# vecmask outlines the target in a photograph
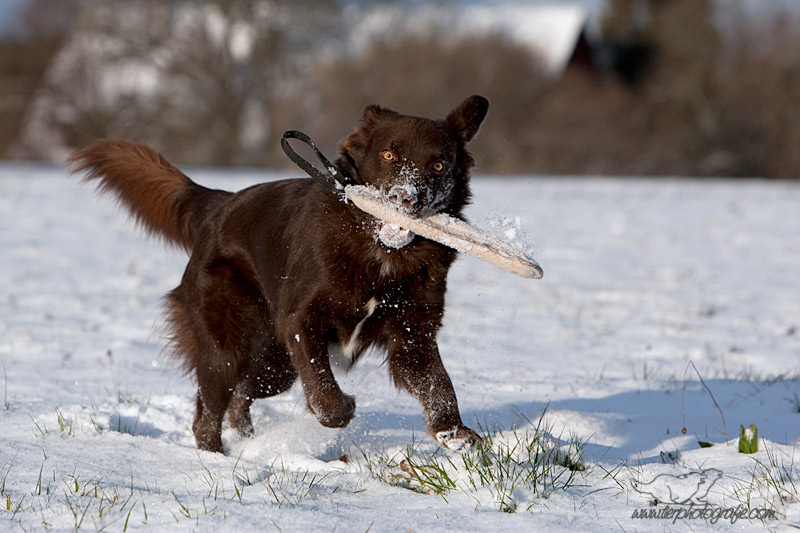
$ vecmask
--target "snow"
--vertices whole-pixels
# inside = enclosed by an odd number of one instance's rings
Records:
[[[344,391],[356,394],[357,413],[349,428],[324,429],[306,410],[301,388],[253,405],[254,438],[242,439],[225,429],[226,456],[197,451],[191,431],[195,389],[176,364],[161,355],[160,298],[180,281],[186,257],[142,236],[108,198],[100,198],[56,167],[0,165],[0,367],[0,531],[74,530],[230,531],[547,531],[785,530],[800,523],[798,457],[800,372],[800,225],[798,184],[760,181],[519,177],[475,180],[474,202],[466,214],[475,225],[510,229],[534,243],[534,254],[548,275],[542,280],[522,279],[463,255],[450,272],[446,319],[438,341],[459,399],[463,418],[470,427],[497,427],[499,443],[532,432],[545,408],[544,425],[558,443],[583,442],[584,471],[576,472],[576,483],[542,497],[521,489],[513,492],[517,512],[498,512],[497,487],[464,488],[470,471],[452,472],[459,488],[443,495],[415,492],[372,474],[363,457],[396,456],[411,446],[424,456],[434,451],[416,400],[392,388],[380,355],[367,357],[339,379]],[[704,473],[715,482],[703,499],[718,516],[689,516],[686,506],[661,503],[654,508],[636,486],[675,490]],[[204,185],[234,190],[278,174],[196,171],[188,173]],[[758,426],[759,452],[749,455],[738,453],[739,427]],[[732,518],[741,505],[744,513],[774,509],[777,519]],[[642,509],[660,513],[661,518],[631,518]]]
[[[531,2],[501,2],[473,3],[469,2],[441,5],[423,3],[410,9],[401,5],[378,5],[361,11],[360,16],[348,31],[349,47],[357,53],[363,53],[374,40],[431,32],[431,28],[451,39],[466,35],[501,34],[533,52],[541,59],[545,72],[555,76],[563,71],[571,56],[585,24],[589,22],[591,6],[578,3],[546,4]]]
[[[553,5],[531,5],[507,3],[495,5],[480,5],[470,6],[463,10],[462,31],[469,34],[499,32],[511,39],[527,47],[540,57],[547,72],[554,76],[562,73],[573,52],[588,15],[587,8],[577,4]]]

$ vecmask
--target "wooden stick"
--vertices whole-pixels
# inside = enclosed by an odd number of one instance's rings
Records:
[[[462,220],[442,214],[421,218],[413,218],[399,212],[383,201],[374,189],[358,185],[348,185],[345,190],[346,197],[362,210],[386,222],[400,226],[417,234],[478,258],[521,277],[536,279],[541,279],[544,273],[539,264],[518,247],[474,227]]]

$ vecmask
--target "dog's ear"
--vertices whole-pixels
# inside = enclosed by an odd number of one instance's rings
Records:
[[[339,157],[336,163],[353,177],[356,181],[360,183],[358,167],[356,161],[361,159],[365,150],[365,144],[363,138],[364,132],[364,128],[359,128],[338,145],[338,149]]]
[[[370,132],[378,120],[383,118],[400,116],[398,112],[373,104],[365,106],[361,119],[361,124],[357,129],[342,142],[338,145],[338,151],[341,157],[336,162],[354,177],[356,181],[361,182],[359,176],[358,161],[362,161],[366,155],[368,149]]]
[[[473,95],[466,99],[447,116],[446,121],[447,125],[456,131],[465,143],[471,141],[477,133],[479,128],[487,113],[489,104],[488,100],[484,97],[479,95]]]
[[[385,117],[397,116],[400,114],[390,109],[374,104],[370,104],[365,107],[361,120],[364,125],[372,125],[379,119]]]

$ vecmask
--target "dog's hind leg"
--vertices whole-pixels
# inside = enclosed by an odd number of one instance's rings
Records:
[[[185,369],[194,373],[198,387],[197,404],[194,422],[192,427],[198,447],[205,451],[223,452],[221,436],[223,418],[235,396],[232,422],[237,429],[247,431],[250,426],[248,409],[251,402],[249,395],[234,394],[248,366],[253,347],[253,340],[262,325],[256,318],[262,309],[257,290],[234,265],[219,258],[201,269],[191,260],[181,285],[169,294],[167,301],[168,319],[172,336],[173,352],[183,360]]]
[[[254,432],[250,410],[250,407],[255,399],[247,393],[247,388],[243,381],[238,383],[234,391],[231,400],[228,405],[227,414],[228,425],[239,433],[242,437],[252,437]]]
[[[204,450],[222,452],[221,431],[222,418],[230,398],[226,397],[224,384],[222,391],[218,389],[212,366],[213,361],[218,360],[223,356],[209,339],[207,334],[203,335],[202,321],[197,313],[197,306],[187,297],[185,286],[181,285],[167,295],[164,304],[167,316],[167,328],[170,340],[169,349],[174,357],[180,361],[186,372],[194,374],[198,384],[195,415],[192,427],[198,447]],[[235,380],[230,380],[230,390],[235,386]]]
[[[192,428],[198,448],[209,451],[223,453],[223,448],[221,438],[221,430],[223,417],[231,401],[236,382],[234,369],[224,364],[197,368],[196,373],[198,385],[198,394],[196,414]]]
[[[268,397],[277,395],[290,389],[297,377],[297,373],[292,365],[288,354],[282,346],[274,343],[269,346],[261,349],[252,355],[247,368],[241,371],[242,377],[236,386],[227,411],[228,424],[242,435],[248,437],[253,435],[253,426],[249,408],[255,399]]]

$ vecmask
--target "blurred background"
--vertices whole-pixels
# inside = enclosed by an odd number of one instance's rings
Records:
[[[376,103],[411,114],[442,117],[468,94],[481,93],[491,100],[490,114],[474,147],[481,174],[571,174],[800,177],[800,2],[789,0],[497,0],[381,1],[359,0],[1,0],[0,5],[0,159],[62,162],[67,154],[97,138],[122,137],[146,142],[181,165],[289,168],[277,142],[286,128],[308,132],[329,156],[356,123],[365,104]]]

